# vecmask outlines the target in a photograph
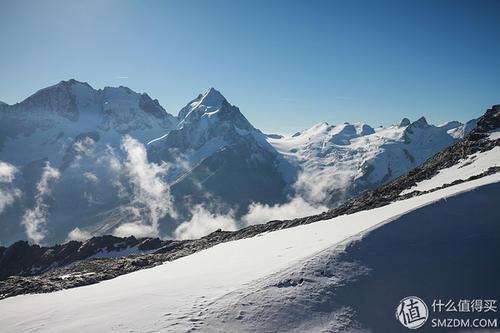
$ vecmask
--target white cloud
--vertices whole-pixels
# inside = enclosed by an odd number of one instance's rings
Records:
[[[21,223],[25,226],[25,230],[28,238],[33,242],[38,243],[44,239],[46,235],[45,227],[48,211],[48,206],[45,201],[46,197],[51,194],[51,183],[59,179],[60,175],[59,171],[56,169],[51,167],[49,162],[47,162],[42,172],[41,178],[36,187],[35,204],[33,208],[26,211],[22,219]]]
[[[201,205],[196,205],[192,211],[192,217],[190,220],[179,225],[174,232],[174,237],[177,239],[193,239],[202,237],[218,229],[221,229],[225,231],[233,231],[238,229],[232,210],[227,214],[215,214],[210,212]]]
[[[159,235],[158,220],[168,215],[175,217],[176,213],[174,209],[170,192],[170,188],[166,180],[167,173],[171,166],[166,163],[159,164],[153,163],[149,163],[147,159],[147,152],[143,144],[129,136],[126,136],[122,141],[121,149],[126,153],[126,160],[121,164],[115,159],[111,160],[116,170],[121,170],[126,177],[129,186],[125,187],[120,187],[119,190],[123,192],[130,191],[124,194],[130,199],[130,205],[124,208],[132,221],[118,227],[114,233],[115,235],[126,236],[130,235],[139,236],[155,236]]]
[[[2,187],[0,189],[0,213],[1,213],[9,206],[13,204],[15,200],[21,196],[21,192],[20,190],[15,188],[7,189],[6,189]]]
[[[317,214],[327,210],[326,206],[310,204],[301,198],[297,197],[287,203],[283,204],[270,205],[254,203],[250,205],[248,213],[241,218],[241,221],[237,221],[232,210],[225,214],[217,212],[217,213],[212,212],[202,205],[196,205],[191,211],[192,216],[190,220],[182,223],[176,229],[173,234],[174,239],[194,239],[202,237],[218,229],[226,231],[233,231],[239,229],[239,225],[250,225],[268,222],[272,220],[285,220]]]
[[[84,171],[83,176],[88,182],[93,183],[98,183],[98,177],[94,174],[90,172],[85,172]]]
[[[277,204],[272,206],[265,204],[252,203],[249,207],[249,211],[242,219],[245,225],[250,225],[264,223],[274,220],[284,220],[298,218],[318,214],[327,210],[327,207],[322,205],[314,205],[307,202],[300,197],[295,197],[290,202],[283,204]]]
[[[121,225],[116,228],[113,234],[118,237],[127,237],[132,235],[139,238],[144,237],[158,237],[158,229],[150,225],[146,225],[139,222],[134,223],[126,223]]]
[[[16,167],[8,163],[0,161],[0,213],[4,212],[4,209],[13,204],[16,199],[20,197],[22,193],[19,189],[15,188],[12,184],[15,178],[15,175],[18,171]]]
[[[106,164],[113,172],[117,173],[121,172],[122,168],[122,165],[120,160],[116,155],[115,151],[112,146],[108,145],[107,144],[105,150],[102,155],[98,156],[97,160],[98,164]]]
[[[68,234],[67,240],[69,241],[73,240],[78,241],[84,241],[91,238],[92,236],[89,232],[76,227]]]
[[[87,137],[82,138],[77,141],[72,143],[71,150],[73,155],[73,159],[71,162],[71,166],[75,168],[78,167],[80,162],[84,156],[91,156],[94,154],[96,146],[96,141],[92,138],[87,136]]]
[[[0,183],[10,183],[14,180],[17,169],[16,167],[8,163],[1,161],[0,162]]]
[[[92,154],[95,148],[95,142],[93,138],[89,137],[84,137],[83,139],[79,140],[73,144],[73,148],[76,154],[79,155],[88,155]]]
[[[332,190],[337,190],[344,191],[352,181],[352,173],[351,169],[338,165],[333,174],[330,169],[307,171],[309,172],[304,171],[300,173],[294,186],[298,197],[302,197],[307,202],[318,204],[327,202],[330,199]]]

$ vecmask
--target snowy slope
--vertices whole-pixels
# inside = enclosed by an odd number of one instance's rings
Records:
[[[299,192],[311,201],[318,201],[331,200],[332,205],[336,205],[345,199],[353,196],[364,190],[374,188],[400,176],[423,162],[436,153],[450,145],[470,131],[471,127],[469,123],[465,125],[458,122],[451,122],[438,126],[429,125],[423,117],[413,123],[402,121],[402,125],[385,128],[381,127],[374,129],[366,124],[352,124],[346,123],[336,126],[321,123],[303,132],[285,137],[268,137],[268,141],[293,164],[302,169],[296,187]]]
[[[409,332],[394,316],[395,306],[407,295],[416,295],[425,300],[430,309],[434,299],[446,296],[455,299],[463,299],[467,295],[497,299],[500,294],[500,265],[498,258],[500,251],[500,228],[497,211],[500,186],[497,182],[435,202],[407,213],[388,223],[364,235],[362,239],[335,247],[331,247],[276,273],[246,285],[216,300],[204,310],[201,323],[196,327],[203,332],[347,332],[400,333]],[[419,332],[455,332],[457,328],[432,328],[432,319],[454,317],[466,318],[472,314],[445,313],[432,315]],[[488,312],[480,316],[490,319],[498,318],[496,312]]]
[[[405,200],[395,202],[386,206],[311,224],[278,231],[247,239],[225,243],[195,254],[152,268],[133,273],[95,285],[47,294],[18,296],[0,301],[0,332],[26,332],[34,330],[40,332],[64,332],[72,330],[82,332],[108,331],[161,332],[184,332],[201,327],[202,331],[233,331],[239,327],[239,322],[248,314],[238,308],[235,317],[222,317],[223,313],[213,312],[212,304],[220,299],[228,307],[241,296],[238,291],[248,290],[268,276],[299,264],[304,260],[323,255],[324,250],[343,247],[367,233],[388,223],[397,223],[402,215],[415,210],[424,209],[427,205],[442,199],[489,184],[500,182],[500,175],[496,174]],[[286,320],[287,313],[279,313],[262,327],[280,327],[280,321]],[[272,311],[272,300],[264,298],[257,299],[259,308],[267,308]],[[219,326],[203,326],[206,320]],[[254,317],[254,323],[259,328],[259,319]],[[317,326],[310,331],[318,331]]]
[[[490,168],[495,167],[500,167],[500,148],[498,146],[488,151],[478,152],[469,156],[458,163],[448,168],[443,169],[438,172],[438,174],[429,179],[419,182],[415,186],[401,192],[402,195],[416,191],[428,191],[442,186],[446,184],[449,184],[457,180],[466,180],[472,177],[480,175],[485,172]]]

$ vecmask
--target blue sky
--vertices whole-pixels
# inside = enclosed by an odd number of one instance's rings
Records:
[[[255,126],[265,131],[290,133],[323,121],[334,123],[364,121],[374,126],[396,123],[404,116],[415,119],[424,114],[430,122],[439,123],[453,119],[464,121],[482,114],[488,106],[500,102],[500,2],[495,0],[459,1],[405,1],[212,1],[44,0],[0,0],[0,99],[11,104],[20,101],[40,88],[71,78],[89,82],[94,87],[125,85],[139,92],[147,92],[173,114],[200,92],[213,85],[242,111]]]

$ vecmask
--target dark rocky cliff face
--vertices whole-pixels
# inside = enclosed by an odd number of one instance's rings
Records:
[[[141,253],[157,249],[169,243],[169,241],[163,241],[157,238],[138,238],[132,237],[123,238],[107,235],[106,236],[94,237],[85,242],[77,241],[71,241],[61,245],[57,245],[50,247],[43,247],[23,241],[19,241],[8,247],[0,247],[0,280],[3,280],[12,275],[29,276],[37,275],[77,261],[86,259],[95,256],[106,256],[110,257],[117,256],[126,251],[132,252]]]

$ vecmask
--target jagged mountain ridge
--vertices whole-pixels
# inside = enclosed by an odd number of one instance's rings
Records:
[[[69,141],[86,132],[98,132],[101,143],[119,144],[121,136],[128,133],[141,141],[151,140],[161,135],[177,125],[177,119],[166,111],[157,100],[153,100],[145,93],[139,94],[126,87],[121,86],[117,88],[107,87],[98,90],[94,89],[87,83],[77,81],[72,79],[40,90],[21,102],[13,105],[2,107],[0,115],[0,143],[2,159],[11,161],[16,164],[25,164],[37,159],[46,158],[53,164],[57,166],[62,160],[65,148],[69,145]]]
[[[387,128],[373,128],[366,124],[352,124],[346,123],[335,126],[323,122],[307,130],[288,137],[267,137],[270,143],[293,164],[298,165],[303,171],[304,175],[314,176],[315,182],[309,182],[309,176],[299,180],[299,190],[307,197],[313,199],[328,200],[331,206],[339,205],[345,200],[366,190],[378,187],[414,168],[436,153],[449,146],[467,134],[475,124],[476,120],[472,120],[465,124],[457,122],[452,122],[439,126],[429,125],[424,117],[412,123],[406,117],[399,125],[394,125]]]
[[[453,143],[465,134],[471,126],[453,122],[443,126],[428,125],[425,120],[402,126],[375,129],[365,124],[319,125],[290,137],[265,135],[251,124],[235,105],[230,104],[220,92],[213,88],[195,98],[180,111],[177,118],[167,113],[158,103],[145,94],[138,94],[125,87],[94,89],[86,83],[69,80],[41,90],[20,103],[0,106],[0,160],[11,164],[18,169],[13,185],[23,193],[0,214],[0,219],[9,223],[0,224],[0,242],[9,243],[26,238],[26,231],[21,222],[25,213],[36,205],[37,185],[48,165],[55,169],[49,191],[42,204],[47,206],[44,227],[48,230],[43,241],[48,244],[65,241],[72,229],[82,230],[85,237],[114,233],[120,226],[131,221],[140,223],[142,219],[131,216],[129,207],[136,198],[129,193],[134,185],[123,170],[128,157],[122,144],[127,134],[145,146],[151,170],[158,170],[158,165],[169,164],[169,171],[155,179],[167,182],[172,202],[161,203],[174,206],[178,216],[165,215],[158,218],[159,232],[161,236],[169,235],[179,223],[190,219],[193,205],[201,204],[225,211],[234,211],[237,218],[245,213],[251,202],[270,205],[283,203],[298,195],[314,203],[325,203],[335,206],[364,190],[381,185],[414,167],[439,150]],[[430,139],[439,137],[438,145]],[[420,151],[418,155],[408,147]]]

